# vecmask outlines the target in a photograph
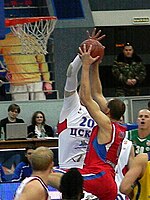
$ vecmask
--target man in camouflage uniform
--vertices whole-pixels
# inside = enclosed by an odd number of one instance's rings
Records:
[[[116,96],[135,96],[140,95],[140,89],[139,87],[142,81],[145,79],[146,75],[146,71],[145,66],[144,66],[140,57],[134,53],[134,51],[133,47],[130,43],[126,43],[123,48],[123,52],[118,55],[114,61],[114,64],[112,68],[112,73],[116,79],[117,85],[116,92]]]

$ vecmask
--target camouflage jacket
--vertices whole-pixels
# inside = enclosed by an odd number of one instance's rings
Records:
[[[126,85],[127,79],[135,79],[137,80],[137,84],[135,85],[138,85],[145,79],[146,75],[146,71],[145,67],[142,62],[143,61],[138,60],[137,62],[133,60],[129,63],[131,64],[125,63],[127,62],[122,62],[116,58],[114,61],[114,63],[112,67],[112,74],[113,74],[117,81],[124,85]]]

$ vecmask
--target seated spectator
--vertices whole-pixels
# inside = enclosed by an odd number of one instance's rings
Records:
[[[32,122],[32,124],[28,126],[28,138],[37,138],[48,137],[52,137],[54,136],[54,132],[51,126],[48,125],[44,122],[46,121],[44,113],[40,111],[37,111],[33,114],[32,119],[31,124]]]
[[[62,199],[65,200],[81,200],[79,199],[83,198],[83,180],[82,176],[78,170],[74,168],[71,168],[69,171],[62,176],[60,184],[60,192],[62,192]]]
[[[0,182],[6,182],[6,177],[3,169],[1,163],[0,165]]]
[[[145,67],[142,62],[142,60],[134,51],[134,50],[133,46],[129,43],[124,44],[124,45],[122,53],[119,54],[114,61],[114,63],[112,69],[112,73],[116,79],[117,85],[116,92],[116,96],[136,96],[141,94],[140,87],[139,87],[144,80],[146,76],[146,71]]]
[[[0,121],[0,133],[2,133],[6,134],[6,124],[11,123],[24,123],[24,120],[22,119],[17,118],[19,114],[21,111],[20,107],[18,106],[20,105],[15,104],[11,104],[8,108],[8,117],[5,118]]]
[[[12,182],[20,182],[26,178],[26,177],[30,177],[30,176],[32,173],[32,168],[30,162],[30,160],[33,150],[36,148],[32,145],[31,145],[27,147],[25,153],[25,155],[23,161],[18,164],[15,169],[14,173],[12,177]]]

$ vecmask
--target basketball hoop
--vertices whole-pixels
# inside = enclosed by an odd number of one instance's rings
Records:
[[[51,33],[54,30],[57,19],[57,18],[53,16],[48,16],[50,17],[41,17],[21,18],[14,18],[6,19],[5,22],[6,27],[10,27],[12,32],[17,36],[20,38],[22,45],[23,53],[28,54],[34,54],[32,53],[41,54],[47,54],[47,43]]]

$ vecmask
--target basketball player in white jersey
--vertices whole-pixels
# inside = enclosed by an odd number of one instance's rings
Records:
[[[131,141],[130,141],[126,138],[125,138],[122,143],[121,151],[120,154],[118,162],[118,165],[116,167],[116,174],[115,178],[117,185],[118,189],[118,193],[117,198],[116,200],[127,200],[130,199],[119,191],[119,187],[121,183],[123,178],[124,178],[125,174],[130,167],[134,157],[134,149]]]
[[[86,108],[81,104],[79,94],[78,96],[77,88],[78,84],[77,75],[79,70],[81,66],[81,61],[78,55],[77,55],[74,60],[70,64],[67,71],[67,77],[65,86],[64,97],[64,101],[62,109],[60,115],[58,127],[59,141],[59,166],[60,168],[69,169],[75,167],[82,168],[84,161],[87,146],[91,132],[95,124],[94,120],[91,118]]]
[[[40,147],[33,151],[33,152],[31,156],[31,163],[33,171],[31,177],[25,178],[20,185],[17,190],[15,195],[14,200],[27,200],[25,199],[32,200],[34,199],[39,200],[50,200],[51,198],[47,187],[48,177],[52,170],[53,166],[53,152],[49,149],[46,147]]]
[[[78,73],[81,67],[81,60],[78,54],[73,61],[70,64],[68,68],[66,76],[68,76],[67,77],[64,90],[64,101],[63,106],[61,111],[58,125],[59,143],[59,167],[64,169],[68,169],[76,167],[81,168],[83,167],[84,161],[87,146],[93,127],[96,125],[93,119],[92,119],[84,105],[80,102],[80,98],[78,92],[77,93],[78,81]],[[100,30],[97,34],[93,33],[95,35],[94,37],[98,38],[99,41],[103,39],[105,35],[100,36],[101,31]]]

